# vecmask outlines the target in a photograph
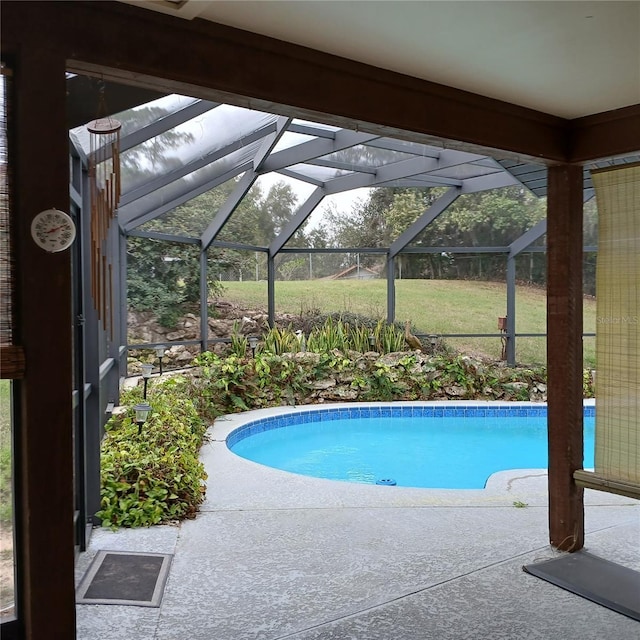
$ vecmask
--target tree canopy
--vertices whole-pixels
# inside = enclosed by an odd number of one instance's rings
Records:
[[[546,203],[523,188],[508,188],[462,195],[409,243],[409,248],[443,247],[442,253],[400,253],[397,260],[398,278],[422,278],[503,279],[506,269],[505,253],[456,253],[454,247],[506,247],[546,216]],[[351,211],[344,212],[334,205],[325,205],[321,224],[300,228],[285,246],[301,248],[386,248],[443,195],[445,188],[377,188],[351,205]],[[256,184],[237,205],[215,240],[249,246],[247,251],[211,246],[206,254],[210,276],[209,291],[213,296],[219,293],[221,279],[266,279],[266,257],[252,247],[267,247],[286,227],[297,212],[298,197],[289,184],[282,181],[272,185],[266,193]],[[136,309],[154,309],[165,323],[170,323],[180,308],[199,301],[199,245],[167,242],[131,236],[128,240],[129,266],[129,303]],[[198,239],[228,200],[238,182],[238,178],[220,185],[157,219],[143,225],[142,229]],[[276,262],[278,279],[289,280],[328,276],[354,264],[356,259],[360,265],[376,269],[382,274],[386,266],[385,256],[369,253],[320,253],[307,256],[303,252],[281,254]],[[539,284],[546,282],[544,253],[525,252],[517,261],[517,278]],[[597,213],[594,202],[585,204],[585,244],[595,244],[597,236]],[[588,255],[585,261],[585,291],[594,289],[595,257]]]

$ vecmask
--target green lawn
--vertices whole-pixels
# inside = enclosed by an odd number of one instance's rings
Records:
[[[410,319],[419,333],[497,333],[497,317],[506,315],[506,284],[500,283],[464,281],[413,280],[397,280],[396,285],[396,320]],[[386,317],[386,280],[343,281],[317,280],[277,282],[275,289],[277,311],[299,314],[315,309],[325,312],[354,312],[377,318]],[[517,288],[516,305],[516,331],[522,333],[546,333],[546,293],[542,289],[522,286]],[[267,282],[224,282],[223,299],[250,308],[267,308]],[[538,364],[546,362],[546,340],[542,338],[519,338],[516,344],[519,363]],[[467,338],[448,341],[456,347],[471,352],[479,352],[495,357],[499,357],[501,346],[497,338]],[[584,327],[587,332],[595,331],[595,300],[584,299]],[[595,358],[594,338],[585,338],[585,366],[594,366]]]
[[[11,522],[12,517],[11,484],[11,419],[10,396],[10,381],[2,379],[0,382],[0,524]]]
[[[10,381],[2,379],[0,383],[0,544],[0,610],[11,606],[14,601],[14,573],[13,534],[12,484],[11,479],[12,468],[11,459],[12,454],[11,441],[11,407],[10,400],[11,386]]]

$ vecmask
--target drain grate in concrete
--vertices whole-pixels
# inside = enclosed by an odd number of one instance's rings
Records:
[[[82,604],[109,604],[159,607],[162,597],[172,558],[172,554],[146,553],[102,550],[98,552],[76,590],[76,602]]]

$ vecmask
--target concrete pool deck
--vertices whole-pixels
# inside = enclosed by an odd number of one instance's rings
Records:
[[[252,463],[229,452],[224,441],[229,432],[247,420],[267,413],[253,412],[217,419],[201,455],[209,476],[206,499],[196,519],[178,525],[115,531],[95,529],[88,551],[77,560],[78,581],[99,549],[173,553],[174,557],[160,608],[77,604],[78,638],[85,640],[411,640],[436,639],[539,640],[637,639],[640,623],[570,593],[523,572],[522,565],[555,555],[548,542],[546,473],[540,470],[518,470],[494,474],[484,490],[435,490],[353,484],[298,476]],[[640,571],[640,506],[636,500],[586,490],[586,549],[599,556]]]

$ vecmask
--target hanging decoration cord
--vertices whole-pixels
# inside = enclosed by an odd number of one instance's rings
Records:
[[[104,330],[108,330],[113,341],[113,282],[112,278],[113,270],[109,248],[111,223],[116,218],[121,190],[120,149],[120,139],[121,123],[109,115],[106,106],[104,81],[100,81],[99,90],[99,101],[97,118],[86,125],[90,138],[89,171],[91,210],[90,233],[90,253],[92,257],[91,288],[93,303]]]

